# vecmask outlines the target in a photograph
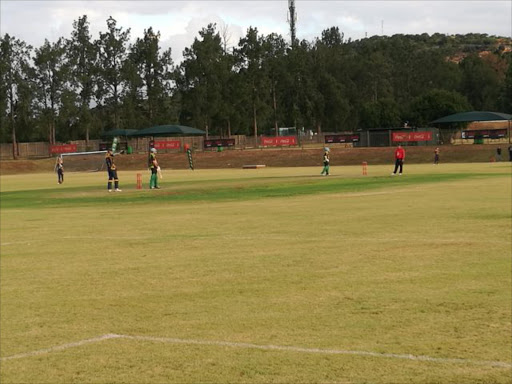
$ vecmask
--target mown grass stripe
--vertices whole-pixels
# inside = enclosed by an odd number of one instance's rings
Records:
[[[194,183],[188,186],[177,188],[173,185],[167,186],[160,190],[127,191],[120,193],[108,194],[106,190],[99,190],[94,187],[40,190],[0,192],[0,209],[56,207],[65,208],[76,206],[97,206],[114,204],[152,204],[156,202],[233,201],[238,201],[277,197],[288,197],[317,194],[363,192],[382,188],[399,187],[482,178],[490,178],[503,177],[502,173],[492,173],[488,174],[478,173],[456,174],[431,174],[409,175],[398,178],[389,176],[354,178],[333,177],[328,179],[319,177],[304,177],[262,178],[253,184],[247,179],[241,185],[234,180],[228,185],[205,181],[201,186]]]

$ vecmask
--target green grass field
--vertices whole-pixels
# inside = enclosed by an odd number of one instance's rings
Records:
[[[64,185],[57,185],[55,174],[3,175],[0,180],[1,300],[0,382],[7,383],[485,383],[510,383],[512,371],[511,163],[479,164],[406,165],[404,176],[390,177],[390,166],[370,166],[368,176],[362,176],[360,167],[333,167],[331,177],[320,177],[320,168],[282,168],[179,171],[164,172],[161,190],[136,190],[136,172],[120,172],[122,193],[106,193],[106,173],[66,173]],[[142,171],[146,188],[148,183],[147,171]]]

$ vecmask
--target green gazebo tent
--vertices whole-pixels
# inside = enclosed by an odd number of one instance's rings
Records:
[[[440,118],[431,122],[431,124],[437,124],[460,123],[467,122],[500,121],[508,121],[508,125],[507,132],[509,142],[511,142],[511,127],[512,115],[504,113],[487,111],[470,111],[468,112],[463,112],[450,115]]]
[[[471,111],[469,112],[463,112],[450,115],[440,118],[431,122],[432,124],[451,123],[465,122],[486,121],[499,121],[506,120],[510,121],[512,119],[512,115],[503,113],[496,112],[482,111]]]

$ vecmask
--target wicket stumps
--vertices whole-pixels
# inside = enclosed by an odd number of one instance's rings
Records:
[[[362,173],[363,175],[367,175],[367,162],[365,161],[363,162],[362,163]]]
[[[142,174],[138,173],[137,174],[137,189],[142,189]]]

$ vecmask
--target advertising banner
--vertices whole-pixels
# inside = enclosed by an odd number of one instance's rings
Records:
[[[424,141],[428,141],[432,140],[432,132],[430,131],[421,131],[419,132],[393,132],[392,135],[392,141],[395,142],[409,142]]]
[[[50,152],[51,154],[70,153],[77,152],[77,144],[64,144],[62,145],[50,145]]]
[[[288,146],[297,145],[297,137],[295,136],[281,136],[277,137],[261,137],[261,145],[264,146]]]
[[[341,135],[325,135],[325,143],[350,143],[359,142],[360,138],[359,134],[343,134]]]
[[[472,130],[462,131],[462,139],[487,138],[495,139],[507,137],[507,130],[505,129],[497,129],[495,130]]]
[[[204,148],[221,147],[230,147],[235,146],[235,139],[212,139],[210,140],[204,140]]]
[[[159,149],[180,149],[181,143],[179,140],[173,140],[171,141],[154,141],[154,148]]]

